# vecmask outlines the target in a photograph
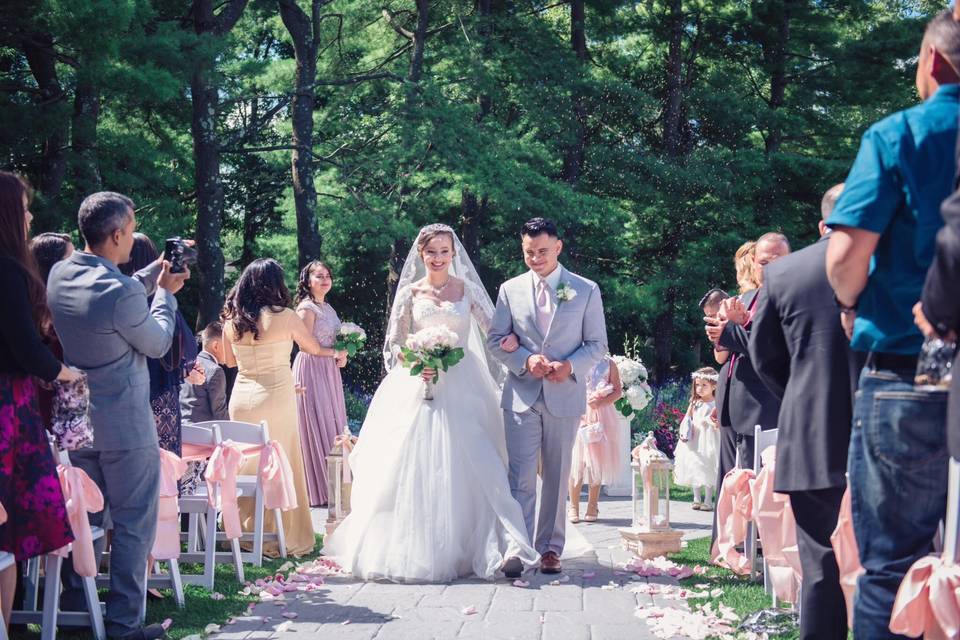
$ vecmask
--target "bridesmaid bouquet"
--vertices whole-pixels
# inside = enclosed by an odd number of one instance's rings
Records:
[[[623,397],[615,403],[615,407],[627,418],[644,409],[649,403],[653,395],[647,380],[648,373],[640,358],[632,358],[625,356],[614,356],[614,361],[619,371],[624,392]]]
[[[401,350],[403,361],[403,366],[410,369],[410,376],[420,376],[424,369],[431,368],[436,372],[431,382],[427,382],[424,393],[424,399],[433,399],[431,386],[439,381],[440,372],[447,370],[461,361],[464,356],[464,350],[456,345],[459,341],[459,336],[445,327],[437,326],[423,329],[409,336]]]
[[[366,341],[367,336],[364,330],[359,326],[350,322],[346,322],[341,324],[335,339],[334,348],[338,351],[346,351],[351,359],[362,349]]]

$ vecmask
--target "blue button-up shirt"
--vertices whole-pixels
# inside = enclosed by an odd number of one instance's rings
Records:
[[[881,235],[871,262],[868,282],[859,299],[852,344],[855,350],[907,354],[917,354],[924,340],[913,322],[912,307],[919,300],[927,270],[934,253],[936,232],[944,225],[939,210],[942,201],[953,191],[960,85],[943,85],[924,103],[892,115],[871,126],[863,136],[857,157],[846,180],[846,186],[826,224],[864,229]]]

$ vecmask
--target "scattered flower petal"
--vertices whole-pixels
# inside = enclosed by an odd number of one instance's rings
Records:
[[[530,583],[528,581],[520,580],[522,579],[518,579],[513,581],[513,586],[523,588],[529,587]]]
[[[478,612],[475,606],[471,605],[466,607],[460,612],[464,615],[474,615],[478,613]]]

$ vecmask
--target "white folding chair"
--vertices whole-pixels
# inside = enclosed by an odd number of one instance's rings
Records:
[[[240,553],[243,560],[259,567],[263,561],[263,544],[265,540],[277,540],[281,557],[287,558],[284,532],[280,509],[273,510],[277,533],[264,533],[264,497],[261,477],[257,474],[238,476],[237,481],[238,495],[253,496],[255,500],[254,521],[253,531],[242,535],[239,540],[252,542],[252,551]],[[248,444],[259,445],[265,449],[270,440],[267,421],[262,421],[258,424],[234,421],[209,421],[197,425],[218,425],[223,441],[230,440],[239,444]],[[225,533],[219,533],[219,539],[226,539]]]
[[[48,554],[42,557],[44,564],[44,589],[42,609],[37,609],[38,602],[39,570],[41,557],[36,557],[29,560],[24,581],[25,587],[24,609],[11,612],[11,624],[41,624],[41,640],[54,640],[59,626],[88,627],[96,640],[106,640],[106,635],[103,617],[103,606],[99,600],[95,577],[82,577],[84,595],[87,607],[86,612],[69,612],[59,610],[61,587],[60,578],[63,558],[54,554]],[[67,467],[71,466],[67,452],[58,452],[51,442],[51,447],[59,463]],[[92,537],[95,541],[105,536],[101,527],[91,527]]]
[[[188,514],[187,550],[179,556],[181,560],[187,562],[203,562],[203,575],[180,574],[180,579],[186,584],[198,584],[212,591],[214,586],[215,566],[218,560],[216,551],[217,531],[217,521],[220,508],[220,496],[215,495],[211,506],[205,482],[200,483],[195,494],[180,497],[179,504],[181,514]],[[196,424],[182,426],[182,443],[191,444],[213,448],[222,442],[220,430],[215,424],[202,425]],[[227,554],[233,563],[238,581],[243,583],[245,578],[239,544],[236,539],[231,542],[231,553]],[[203,516],[203,551],[200,550],[200,542],[198,533],[200,516]]]
[[[754,431],[754,462],[753,469],[758,474],[762,467],[761,453],[767,448],[777,444],[778,429],[762,430],[760,425],[756,425]],[[759,536],[755,524],[751,522],[748,526],[746,545],[745,550],[749,558],[751,570],[751,579],[757,575],[757,562]],[[776,607],[777,602],[769,576],[765,559],[762,566],[765,590],[773,599],[773,606]]]
[[[960,461],[950,457],[949,461],[947,507],[943,537],[943,556],[955,564],[960,562],[960,545],[958,541],[960,537]]]

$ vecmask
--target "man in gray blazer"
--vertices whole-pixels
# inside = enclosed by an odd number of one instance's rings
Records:
[[[565,506],[573,445],[581,416],[586,412],[586,375],[607,352],[607,338],[600,290],[596,284],[564,269],[558,260],[562,247],[555,224],[543,218],[534,218],[525,224],[521,233],[524,260],[530,271],[508,281],[501,286],[487,341],[488,348],[510,371],[503,390],[501,406],[504,412],[510,486],[514,497],[521,505],[528,534],[541,558],[541,572],[558,574],[565,538]],[[507,577],[519,577],[523,567],[518,558],[509,558],[502,567]],[[502,350],[500,341],[511,332],[518,337],[521,346],[511,354]],[[538,519],[535,525],[537,466],[542,457],[542,493]]]
[[[182,424],[191,424],[215,420],[229,420],[225,373],[221,366],[223,359],[222,326],[220,322],[212,322],[201,332],[202,348],[195,363],[203,369],[204,382],[200,384],[193,384],[188,380],[181,386],[180,397]]]
[[[90,408],[94,439],[93,447],[70,453],[72,463],[85,471],[101,489],[113,526],[110,569],[110,588],[106,600],[106,629],[109,637],[137,640],[163,637],[165,631],[161,625],[140,626],[139,612],[145,591],[146,560],[155,537],[159,484],[159,459],[156,426],[149,399],[148,357],[159,358],[169,350],[175,332],[176,294],[190,273],[169,273],[169,263],[158,261],[132,278],[122,275],[116,266],[129,260],[136,223],[132,200],[119,194],[101,191],[86,198],[79,208],[78,223],[87,247],[54,266],[48,280],[48,301],[67,362],[87,373],[90,389]],[[85,609],[81,584],[68,561],[64,569],[62,604],[65,609]],[[90,516],[92,525],[101,525],[104,512]],[[148,304],[148,295],[154,295],[152,304]]]

